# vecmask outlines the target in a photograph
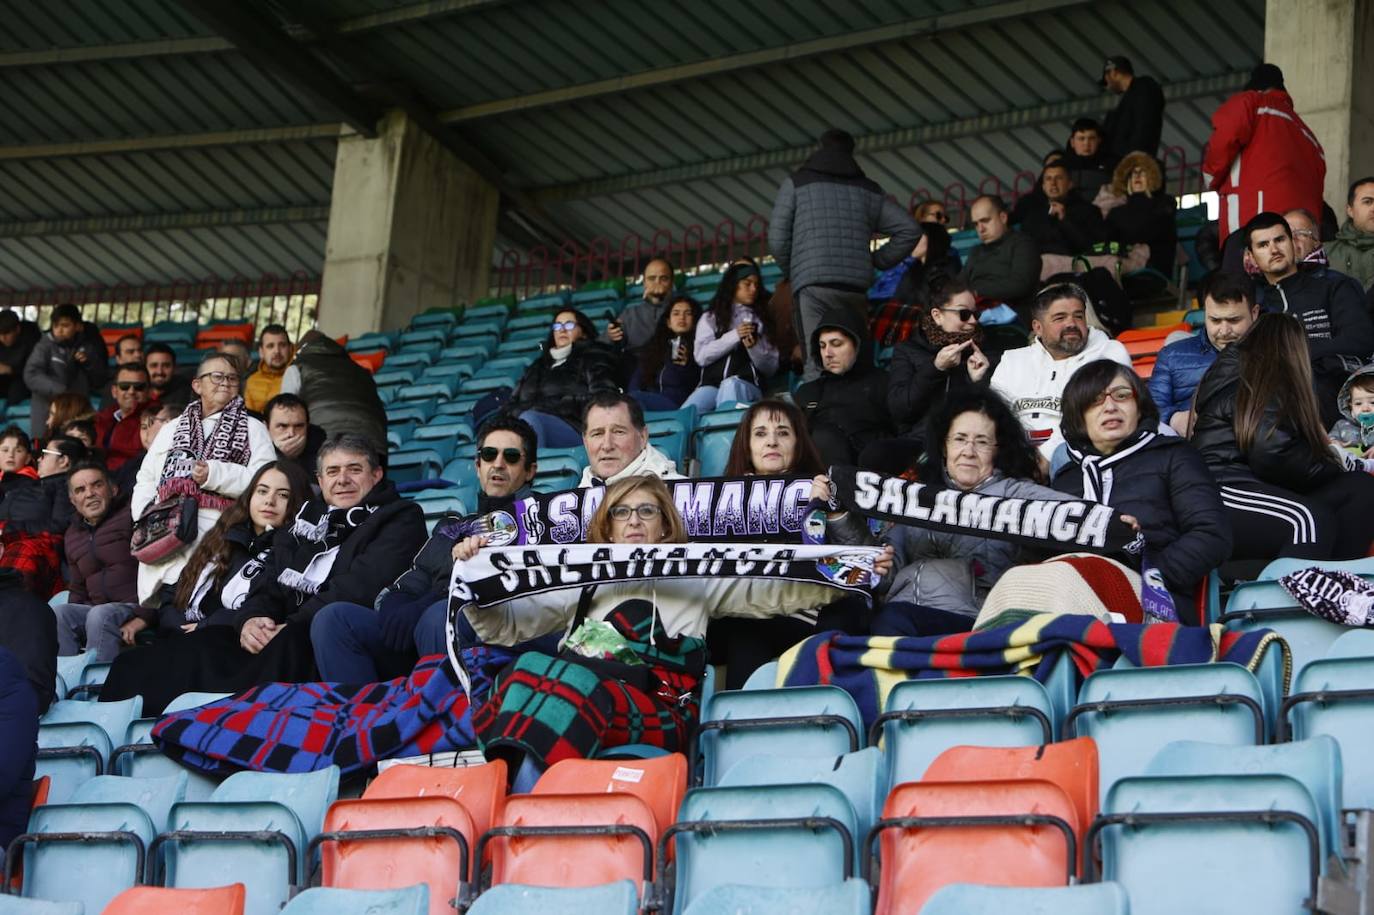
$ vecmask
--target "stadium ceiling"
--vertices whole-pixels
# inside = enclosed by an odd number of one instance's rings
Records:
[[[1215,105],[1241,85],[1263,49],[1264,0],[1107,0],[693,0],[686,2],[500,0],[4,0],[0,52],[0,289],[321,271],[337,138],[348,131],[371,135],[382,112],[397,108],[502,190],[502,247],[652,233],[768,213],[777,183],[804,158],[818,133],[832,124],[855,133],[864,169],[898,198],[992,175],[1007,183],[1065,139],[1069,120],[1105,112],[1115,102],[1095,86],[1105,55],[1123,54],[1166,87],[1165,141],[1196,159]]]

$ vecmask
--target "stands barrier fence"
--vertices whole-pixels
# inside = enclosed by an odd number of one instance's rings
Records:
[[[212,323],[247,321],[260,328],[271,323],[283,324],[295,340],[316,325],[320,277],[301,271],[285,278],[269,274],[256,278],[236,277],[228,280],[212,276],[198,281],[179,279],[169,283],[153,281],[138,285],[121,283],[110,286],[95,284],[80,287],[62,286],[49,289],[12,290],[0,288],[0,308],[12,308],[24,318],[37,321],[40,327],[47,328],[52,307],[69,302],[81,306],[84,315],[101,325],[138,324],[150,326],[161,321]]]

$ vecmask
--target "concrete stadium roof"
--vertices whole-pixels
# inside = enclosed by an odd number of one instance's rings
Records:
[[[768,212],[776,186],[828,125],[855,133],[864,169],[902,201],[915,190],[996,175],[1006,182],[1063,141],[1072,118],[1103,113],[1115,103],[1095,86],[1105,55],[1124,54],[1167,88],[1164,144],[1182,146],[1195,161],[1215,105],[1240,86],[1263,46],[1264,0],[1108,0],[694,0],[689,4],[510,0],[53,0],[40,4],[8,2],[0,45],[0,183],[0,289],[321,270],[336,146],[340,132],[372,133],[380,113],[397,106],[500,188],[503,194],[502,247],[652,232]]]

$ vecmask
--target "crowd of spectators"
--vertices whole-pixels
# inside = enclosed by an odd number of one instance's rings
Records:
[[[386,414],[371,377],[337,342],[314,330],[296,344],[278,324],[262,328],[255,354],[232,340],[183,373],[171,348],[125,335],[108,352],[97,328],[72,304],[54,307],[46,330],[0,311],[0,385],[9,404],[31,398],[30,426],[0,429],[0,641],[34,686],[39,711],[52,700],[53,657],[85,650],[114,664],[100,698],[142,697],[148,714],[187,690],[240,691],[270,680],[368,682],[406,675],[420,657],[447,652],[452,568],[488,547],[481,520],[531,495],[541,448],[585,448],[580,485],[608,488],[586,531],[589,543],[681,542],[686,534],[665,481],[691,471],[651,444],[644,410],[743,408],[723,475],[809,478],[816,501],[831,498],[830,468],[847,464],[984,496],[1104,502],[1139,535],[1144,549],[1122,561],[1157,570],[1183,624],[1198,624],[1197,594],[1215,569],[1243,578],[1244,563],[1286,556],[1325,561],[1366,555],[1374,538],[1374,177],[1353,182],[1336,237],[1321,236],[1321,172],[1276,67],[1265,65],[1217,112],[1207,158],[1221,200],[1220,239],[1234,254],[1198,286],[1202,328],[1162,348],[1146,382],[1116,335],[1138,317],[1123,280],[1141,269],[1171,276],[1177,252],[1174,199],[1163,191],[1157,152],[1164,100],[1157,84],[1117,56],[1104,66],[1104,85],[1122,98],[1103,124],[1084,118],[1069,125],[1065,147],[1046,155],[1037,189],[1012,208],[993,194],[977,197],[968,214],[980,242],[961,256],[951,249],[944,207],[928,202],[908,214],[862,173],[849,135],[827,130],[816,152],[780,186],[768,234],[784,287],[770,291],[755,260],[728,264],[709,302],[675,291],[672,264],[657,258],[644,265],[643,293],[602,331],[574,307],[554,312],[542,351],[513,388],[494,392],[474,408],[477,511],[441,521],[427,536],[423,513],[386,475]],[[1012,541],[905,525],[870,526],[828,505],[829,532],[839,542],[880,547],[871,601],[816,586],[667,580],[565,592],[456,615],[453,638],[514,653],[473,723],[481,745],[525,782],[567,749],[567,740],[517,737],[527,717],[512,683],[542,690],[561,676],[559,638],[573,622],[608,622],[674,694],[602,670],[594,686],[619,690],[655,723],[631,734],[612,722],[575,750],[618,739],[682,746],[692,712],[675,698],[696,688],[708,655],[737,687],[761,664],[820,627],[886,636],[968,631],[997,580],[1016,565],[1045,558]],[[1245,156],[1244,185],[1229,164]]]

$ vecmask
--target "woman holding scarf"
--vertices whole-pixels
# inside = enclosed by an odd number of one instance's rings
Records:
[[[988,385],[1002,352],[987,341],[978,322],[975,293],[963,280],[955,277],[933,282],[928,305],[922,311],[919,327],[910,338],[895,347],[889,371],[887,394],[888,411],[904,439],[923,439],[924,420],[938,402],[953,393]]]
[[[183,496],[193,496],[198,504],[196,544],[211,530],[220,516],[243,493],[260,467],[274,459],[276,451],[265,425],[249,415],[239,392],[242,379],[235,363],[222,354],[210,354],[203,359],[191,384],[196,396],[176,423],[165,425],[154,440],[140,468],[130,505],[136,522],[155,504]],[[142,604],[152,599],[163,585],[176,585],[193,549],[189,544],[156,563],[139,565],[138,596]]]
[[[1098,360],[1081,366],[1067,382],[1062,399],[1062,428],[1070,460],[1053,479],[1054,488],[1078,497],[1107,504],[1136,520],[1145,539],[1144,561],[1160,572],[1181,623],[1198,625],[1196,593],[1207,574],[1229,558],[1233,547],[1230,526],[1222,504],[1218,484],[1200,454],[1183,438],[1159,434],[1159,412],[1146,386],[1134,372],[1110,360]]]
[[[556,655],[536,649],[523,652],[496,674],[489,693],[480,692],[474,675],[472,723],[483,751],[490,758],[505,758],[514,777],[514,791],[528,791],[544,768],[563,758],[592,757],[603,749],[637,742],[684,752],[697,717],[699,688],[706,664],[705,635],[709,620],[726,615],[766,618],[827,604],[838,593],[828,585],[732,578],[684,578],[611,582],[585,588],[571,587],[517,599],[483,609],[470,604],[460,610],[488,653],[491,646],[511,646],[554,633],[567,633]],[[686,542],[685,527],[666,485],[657,477],[630,477],[610,485],[587,530],[588,543],[645,544]],[[612,661],[585,655],[570,645],[612,642],[634,654],[636,661]],[[455,559],[470,560],[487,542],[480,535],[458,543]],[[453,646],[454,664],[469,669],[469,645]],[[882,554],[873,563],[879,576],[890,567],[890,555]],[[547,699],[555,694],[561,700],[555,708]]]

